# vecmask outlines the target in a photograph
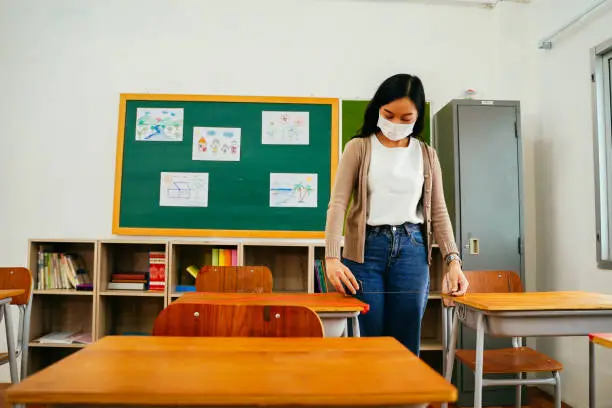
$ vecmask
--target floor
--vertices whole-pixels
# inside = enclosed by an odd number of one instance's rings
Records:
[[[524,408],[554,408],[554,401],[551,396],[540,390],[534,387],[529,387],[529,399],[530,405]],[[561,406],[564,408],[573,408],[565,403]],[[449,408],[457,408],[457,406],[449,403]],[[439,405],[431,405],[430,408],[439,408]],[[486,407],[489,408],[507,408],[505,407]]]
[[[553,408],[554,404],[552,398],[545,393],[535,388],[529,388],[529,399],[531,403],[527,408]],[[4,390],[11,384],[4,384],[0,383],[0,408],[5,408],[5,406],[8,408],[8,405],[4,403]],[[563,408],[571,408],[568,404],[563,404]],[[449,408],[458,408],[454,405],[449,405]],[[436,405],[433,405],[432,408],[440,408]],[[490,408],[506,408],[504,407],[487,407]]]

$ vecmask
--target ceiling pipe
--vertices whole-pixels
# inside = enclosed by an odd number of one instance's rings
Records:
[[[552,49],[553,45],[553,41],[555,37],[556,37],[574,25],[578,23],[586,18],[604,4],[609,2],[611,0],[601,0],[592,6],[587,10],[573,19],[555,32],[541,41],[540,42],[538,48],[548,50]]]

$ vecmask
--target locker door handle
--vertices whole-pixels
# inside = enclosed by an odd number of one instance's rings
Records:
[[[479,253],[479,239],[477,238],[470,238],[469,245],[469,251],[470,255],[478,255]]]

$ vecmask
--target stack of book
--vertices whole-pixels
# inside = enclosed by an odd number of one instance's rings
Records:
[[[149,286],[149,277],[147,272],[133,272],[129,273],[113,273],[111,276],[111,280],[108,285],[108,290],[148,290]]]

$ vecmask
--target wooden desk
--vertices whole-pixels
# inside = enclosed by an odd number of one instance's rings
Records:
[[[612,295],[578,291],[562,291],[558,292],[485,293],[474,293],[459,297],[443,295],[443,297],[452,300],[456,305],[451,327],[447,327],[444,345],[446,355],[445,368],[445,377],[450,380],[454,364],[456,341],[459,322],[476,330],[476,359],[474,408],[482,407],[482,395],[483,373],[482,359],[484,348],[484,335],[513,337],[586,336],[590,333],[607,331],[612,325]],[[502,380],[486,380],[487,384],[492,385]]]
[[[11,381],[14,384],[19,382],[19,376],[17,370],[17,364],[13,330],[13,323],[8,312],[8,305],[10,304],[13,297],[21,295],[25,292],[23,289],[7,289],[5,290],[0,290],[0,306],[2,309],[2,315],[5,322],[5,326],[7,342],[7,352],[8,356]],[[3,319],[0,316],[0,321]],[[27,344],[27,339],[24,343]]]
[[[205,338],[108,336],[27,378],[6,392],[6,401],[13,404],[86,405],[208,406],[302,406],[306,407],[367,406],[425,407],[430,402],[455,402],[458,390],[393,338]]]
[[[612,333],[604,333],[600,334],[589,334],[589,408],[596,408],[595,375],[595,344],[599,345],[603,347],[612,349]]]
[[[307,293],[281,293],[277,292],[267,293],[190,292],[184,294],[174,302],[182,302],[194,303],[200,302],[220,304],[269,305],[297,305],[306,306],[314,310],[322,320],[327,337],[339,337],[345,332],[347,319],[351,319],[353,327],[353,335],[359,338],[359,330],[358,317],[360,313],[367,313],[369,305],[354,297],[335,292],[311,294]]]

